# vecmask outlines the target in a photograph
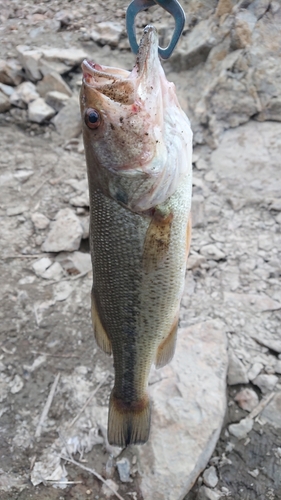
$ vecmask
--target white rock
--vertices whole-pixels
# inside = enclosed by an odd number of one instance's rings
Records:
[[[33,263],[32,267],[34,271],[37,276],[41,277],[44,272],[52,265],[52,260],[47,257],[45,257]]]
[[[12,216],[19,215],[26,211],[27,209],[27,207],[23,205],[18,205],[14,207],[11,207],[7,208],[6,212],[7,216]]]
[[[190,270],[200,267],[200,265],[206,261],[205,257],[197,253],[194,253],[188,257],[187,265],[187,269]]]
[[[31,215],[31,219],[36,229],[45,229],[49,226],[50,222],[50,221],[46,216],[39,212],[36,212]]]
[[[170,364],[158,371],[161,377],[160,381],[151,385],[149,390],[153,403],[151,434],[148,443],[138,448],[136,453],[139,457],[140,485],[141,493],[146,500],[178,500],[184,497],[191,487],[197,477],[206,466],[214,449],[222,427],[226,403],[226,377],[227,361],[226,340],[223,323],[219,321],[207,321],[179,331],[175,356]]]
[[[234,399],[242,409],[243,409],[250,412],[251,411],[258,405],[259,401],[259,399],[256,393],[256,392],[251,389],[246,388],[241,391],[237,393]]]
[[[47,61],[57,61],[62,63],[68,66],[68,70],[73,67],[81,64],[84,59],[88,57],[88,55],[83,49],[79,49],[74,47],[70,47],[72,48],[64,49],[58,48],[42,49],[44,59]]]
[[[0,83],[16,86],[20,84],[22,80],[21,69],[22,69],[19,63],[16,59],[10,59],[6,60],[0,60]]]
[[[58,112],[64,107],[66,103],[69,98],[69,96],[64,93],[62,93],[58,91],[51,91],[46,94],[45,99],[46,103],[50,106],[57,112]]]
[[[5,83],[0,83],[0,91],[5,94],[5,95],[9,97],[13,94],[15,90],[14,87],[13,87],[9,85],[3,84]]]
[[[35,371],[38,367],[45,363],[47,359],[45,355],[40,355],[39,357],[35,358],[35,359],[32,364],[33,365],[23,365],[23,368],[29,372],[31,373]]]
[[[118,484],[116,484],[113,480],[109,479],[106,479],[105,483],[102,485],[101,492],[106,498],[110,498],[113,496],[115,496],[114,491],[117,492],[119,488]],[[110,488],[108,487],[109,485],[110,487]]]
[[[250,381],[251,381],[257,377],[263,368],[263,364],[258,362],[255,362],[251,367],[248,372],[248,377]]]
[[[267,394],[267,393],[272,391],[277,383],[279,378],[275,375],[269,374],[260,374],[252,381],[253,383],[254,384],[258,386],[263,394]]]
[[[89,238],[89,232],[90,216],[86,216],[84,217],[80,217],[80,221],[82,225],[83,229],[83,234],[82,239],[86,239]]]
[[[89,207],[89,193],[88,188],[84,193],[78,196],[76,196],[70,199],[70,203],[72,206],[79,207]]]
[[[38,123],[41,123],[51,118],[55,115],[55,110],[47,104],[46,103],[43,98],[40,98],[40,97],[35,100],[29,104],[28,109],[28,116],[30,121]]]
[[[24,170],[17,170],[14,174],[14,178],[18,180],[19,182],[24,183],[34,174],[34,171],[32,170],[28,170],[22,169]]]
[[[82,237],[83,233],[83,229],[78,218],[71,209],[67,208],[59,211],[48,235],[45,241],[42,246],[42,250],[46,252],[52,252],[71,251],[78,250]]]
[[[208,165],[207,163],[203,158],[199,158],[196,162],[196,168],[199,170],[208,170]]]
[[[95,29],[91,32],[90,36],[94,41],[99,43],[103,45],[109,45],[115,47],[117,46],[121,36],[123,29],[122,25],[120,24],[109,21],[106,21],[95,24]]]
[[[18,45],[16,48],[19,55],[19,59],[24,69],[29,80],[36,81],[40,80],[43,77],[39,69],[39,61],[42,56],[42,51],[39,49],[32,49],[28,46],[22,45]]]
[[[249,382],[249,381],[246,368],[243,364],[235,354],[231,348],[229,350],[229,356],[228,377],[228,385],[245,384]]]
[[[26,105],[39,98],[39,94],[37,93],[36,88],[34,84],[30,82],[23,82],[17,87],[15,91],[10,97],[10,101],[12,105],[23,108],[24,107],[26,107]]]
[[[250,418],[244,418],[246,419],[242,419],[239,423],[229,425],[228,429],[230,433],[231,434],[239,439],[239,440],[245,438],[250,431],[252,430],[254,421]]]
[[[126,457],[122,457],[121,459],[116,462],[117,469],[119,474],[119,479],[120,477],[121,482],[130,482],[132,481],[130,477],[130,462],[128,458]]]
[[[225,254],[220,250],[219,250],[217,246],[213,244],[209,244],[204,246],[200,249],[200,253],[206,257],[206,259],[211,260],[209,259],[217,261],[225,258]]]
[[[281,392],[277,392],[273,398],[263,411],[262,410],[261,416],[262,420],[267,422],[277,428],[281,428]]]
[[[63,269],[61,265],[57,262],[55,262],[43,273],[41,274],[42,278],[47,279],[58,281],[60,280],[60,279],[63,275]]]
[[[91,257],[89,253],[88,253],[76,251],[69,255],[61,261],[63,267],[68,273],[73,274],[83,274],[89,272],[92,268],[91,261]]]
[[[218,477],[217,475],[216,468],[213,466],[211,466],[204,471],[203,476],[203,480],[206,486],[213,488],[217,485],[218,481]]]
[[[78,137],[80,134],[82,129],[81,124],[81,117],[79,104],[77,96],[69,99],[64,107],[60,111],[56,116],[53,121],[55,125],[57,132],[64,137],[68,139]]]
[[[41,97],[45,97],[45,95],[49,92],[53,91],[57,91],[67,95],[70,97],[72,96],[72,92],[70,88],[63,79],[60,74],[53,71],[46,74],[43,78],[37,85],[37,90]]]
[[[16,374],[10,385],[10,390],[12,394],[15,394],[19,392],[23,388],[24,384],[22,378],[17,374]]]
[[[8,97],[1,91],[0,92],[0,113],[3,113],[7,111],[11,108],[11,103]]]

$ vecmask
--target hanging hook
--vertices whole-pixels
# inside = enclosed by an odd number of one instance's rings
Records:
[[[165,49],[160,47],[158,50],[160,56],[164,59],[168,59],[172,53],[177,43],[185,25],[185,14],[183,9],[177,0],[133,0],[127,9],[126,18],[126,24],[128,36],[132,51],[136,54],[139,48],[136,38],[135,22],[135,18],[138,13],[156,4],[160,6],[174,17],[175,23],[175,28],[169,45]]]

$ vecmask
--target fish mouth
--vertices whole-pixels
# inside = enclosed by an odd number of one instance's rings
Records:
[[[137,89],[141,81],[153,70],[154,64],[159,59],[158,54],[158,37],[156,29],[152,26],[148,25],[144,30],[140,43],[135,65],[131,72],[123,69],[101,65],[89,60],[82,61],[83,82],[86,86],[96,90],[113,100],[122,104],[132,104],[136,99],[136,95]]]

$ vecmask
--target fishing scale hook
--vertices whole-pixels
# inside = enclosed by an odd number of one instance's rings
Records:
[[[172,15],[175,21],[175,28],[169,45],[165,48],[158,47],[158,52],[162,59],[168,59],[172,53],[184,28],[185,22],[185,14],[183,9],[177,0],[133,0],[128,7],[126,14],[126,24],[129,41],[133,53],[137,54],[139,47],[136,39],[135,18],[138,13],[148,8],[157,4]]]

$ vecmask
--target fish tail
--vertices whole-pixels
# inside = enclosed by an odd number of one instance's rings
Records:
[[[119,398],[114,395],[114,388],[111,394],[109,406],[108,429],[108,440],[110,444],[124,448],[129,445],[136,444],[144,444],[149,438],[151,414],[151,407],[148,395],[146,393],[140,400],[128,403]]]

